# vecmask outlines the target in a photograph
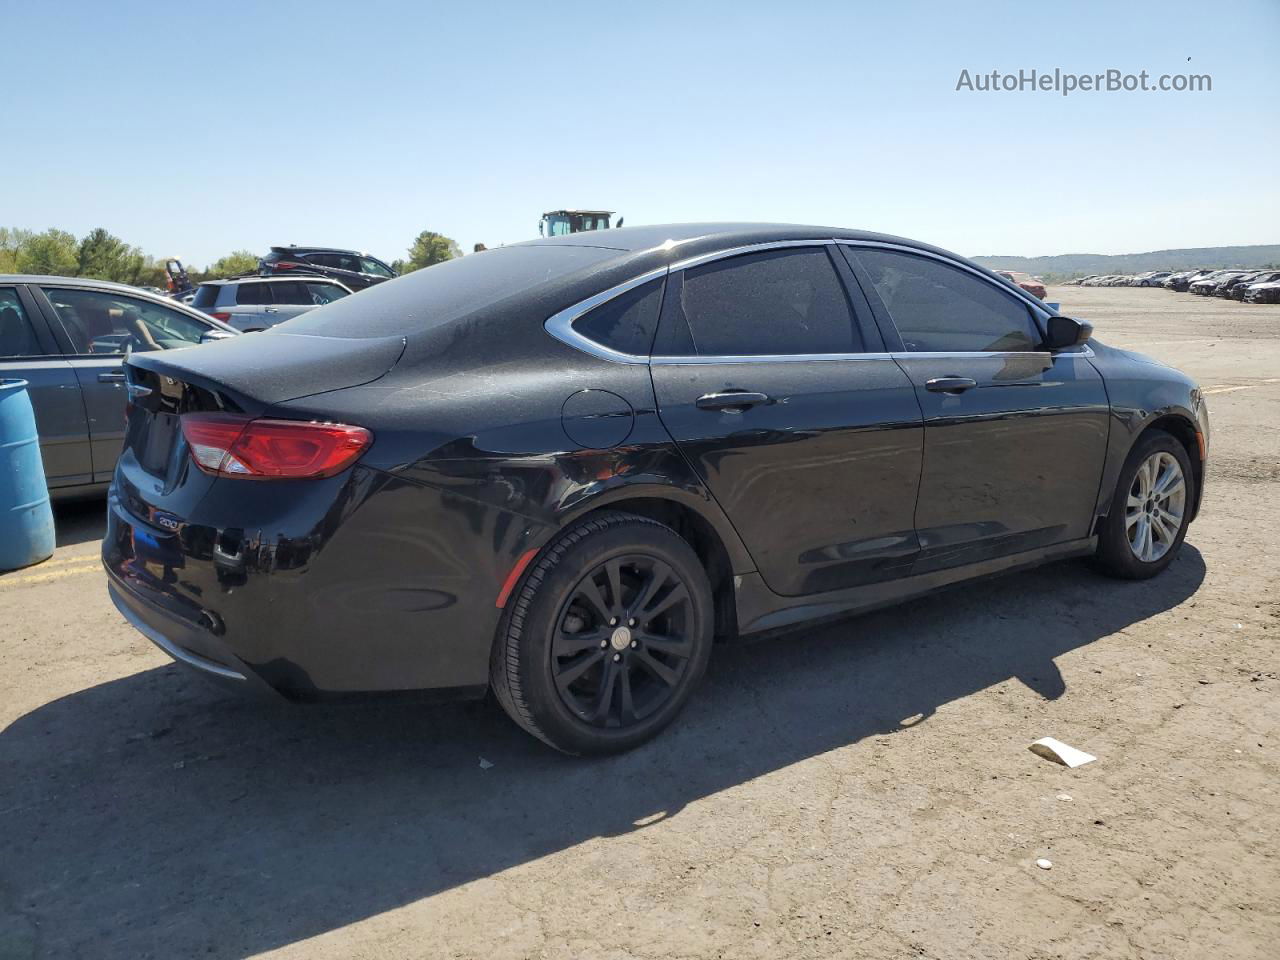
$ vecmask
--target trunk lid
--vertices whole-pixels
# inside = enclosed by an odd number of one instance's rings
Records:
[[[373,382],[389,371],[403,354],[405,339],[399,335],[366,340],[282,334],[255,333],[181,350],[134,353],[125,365],[129,401],[123,450],[117,466],[115,493],[125,507],[137,518],[173,530],[170,524],[185,519],[216,480],[191,464],[179,422],[182,413],[226,411],[261,416],[274,404]]]

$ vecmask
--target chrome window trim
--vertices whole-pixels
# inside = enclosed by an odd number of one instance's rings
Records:
[[[837,238],[834,242],[840,245],[877,249],[883,249],[925,257],[964,270],[1001,292],[1022,299],[1041,321],[1046,320],[1051,314],[1044,303],[1015,285],[1012,289],[972,266],[954,258],[911,246],[884,241],[841,239]]]
[[[650,364],[659,366],[681,365],[730,364],[829,361],[848,361],[893,360],[893,354],[881,352],[879,353],[833,354],[739,355],[684,356],[674,355],[655,355],[650,358]]]
[[[794,247],[798,248],[816,246],[832,246],[835,241],[829,238],[825,239],[814,238],[767,242],[745,245],[687,258],[669,266],[671,272],[685,270],[718,260],[747,254]]]
[[[557,339],[578,350],[607,361],[626,364],[648,364],[650,357],[624,353],[612,349],[586,337],[573,328],[573,323],[586,313],[626,292],[648,282],[668,275],[670,269],[665,266],[651,270],[560,311],[548,318],[544,325],[547,332]]]
[[[893,352],[824,354],[679,356],[665,355],[642,356],[617,351],[584,336],[573,328],[573,323],[591,310],[649,281],[669,276],[673,273],[722,259],[769,250],[801,247],[842,245],[887,249],[927,257],[963,269],[1000,291],[1017,296],[1043,321],[1052,315],[1020,289],[1015,293],[974,268],[949,257],[906,245],[877,241],[809,238],[749,244],[687,258],[665,267],[659,267],[619,284],[556,313],[546,320],[544,326],[548,333],[565,344],[600,359],[621,364],[688,365],[831,361],[885,360],[901,358],[943,359],[948,358],[962,359],[984,357],[1065,356],[1094,357],[1094,352],[1085,344],[1080,351],[1046,351]]]

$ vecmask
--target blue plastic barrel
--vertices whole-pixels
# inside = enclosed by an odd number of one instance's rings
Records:
[[[26,390],[26,380],[0,379],[0,571],[15,569],[45,560],[53,554],[55,543],[54,522],[46,483],[32,404]]]

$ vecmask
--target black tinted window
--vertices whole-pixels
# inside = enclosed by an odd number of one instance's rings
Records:
[[[855,252],[870,274],[875,289],[886,306],[908,350],[930,352],[1025,351],[1037,349],[1041,338],[1026,304],[987,281],[964,270],[930,258],[892,251],[860,248]]]
[[[307,293],[305,285],[301,282],[292,281],[269,284],[272,301],[277,304],[294,305],[312,305],[312,301]]]
[[[219,284],[201,284],[198,288],[191,304],[198,309],[206,309],[214,307],[217,301],[219,292],[223,286]]]
[[[864,349],[845,293],[824,247],[803,247],[744,255],[686,270],[679,300],[699,356],[746,355],[829,354],[857,353]]]
[[[37,339],[35,332],[26,316],[14,288],[0,288],[0,358],[35,356],[45,353]]]
[[[244,283],[236,286],[236,304],[241,305],[273,304],[272,285],[265,283]]]
[[[579,318],[573,325],[576,331],[591,340],[616,351],[633,355],[648,355],[651,349],[661,300],[662,279],[655,279],[622,294]]]

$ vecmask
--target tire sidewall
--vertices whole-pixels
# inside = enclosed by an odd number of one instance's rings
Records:
[[[569,753],[609,753],[625,750],[648,739],[672,721],[686,703],[707,667],[713,637],[713,608],[707,575],[694,551],[675,532],[655,522],[637,518],[634,523],[623,522],[587,536],[566,549],[535,586],[525,585],[533,594],[527,598],[520,634],[518,668],[526,705],[537,727],[555,747]],[[573,714],[561,699],[552,674],[551,645],[561,604],[589,570],[612,558],[637,554],[653,556],[668,564],[687,586],[690,597],[693,651],[686,674],[674,696],[652,715],[623,731],[591,726]]]
[[[1118,480],[1107,522],[1104,527],[1099,553],[1100,557],[1112,572],[1129,579],[1143,579],[1156,575],[1170,565],[1178,554],[1185,539],[1196,494],[1195,479],[1187,451],[1175,437],[1160,430],[1153,430],[1139,439],[1129,453]],[[1166,452],[1175,457],[1182,471],[1186,488],[1184,515],[1173,544],[1161,557],[1154,561],[1144,562],[1133,553],[1128,541],[1125,522],[1128,494],[1140,465],[1156,452]]]

